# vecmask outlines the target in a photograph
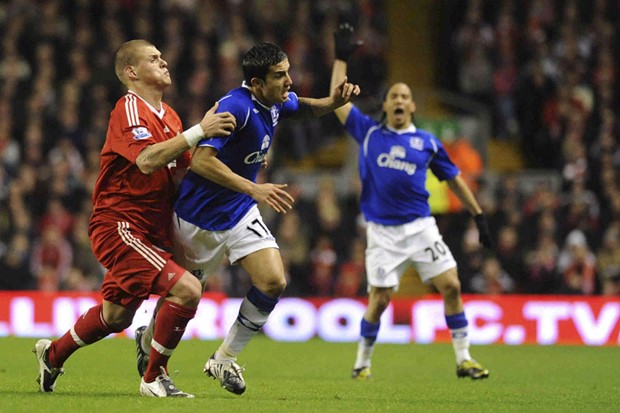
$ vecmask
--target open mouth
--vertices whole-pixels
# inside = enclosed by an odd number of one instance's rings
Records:
[[[395,109],[394,114],[397,115],[403,115],[405,113],[404,109],[400,108],[396,108],[398,109]]]

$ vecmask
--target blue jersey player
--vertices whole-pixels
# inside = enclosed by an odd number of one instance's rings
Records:
[[[236,127],[232,134],[203,140],[198,144],[193,156],[190,170],[180,184],[173,222],[176,260],[200,279],[204,287],[207,277],[217,269],[225,254],[233,265],[238,263],[249,273],[253,285],[242,302],[238,316],[222,344],[206,363],[204,371],[210,376],[218,379],[225,389],[236,394],[242,394],[246,387],[241,368],[236,364],[237,356],[266,322],[286,286],[284,270],[276,241],[261,216],[256,204],[264,203],[279,213],[285,213],[291,209],[294,200],[285,190],[285,184],[256,183],[257,175],[272,143],[275,129],[281,118],[310,118],[324,115],[349,102],[352,96],[360,93],[359,87],[344,80],[333,89],[331,96],[319,99],[299,97],[291,90],[292,80],[289,74],[290,65],[287,56],[278,46],[268,43],[260,43],[246,53],[242,62],[244,81],[241,87],[232,90],[219,100],[218,112],[229,112],[236,118]],[[148,342],[152,333],[142,328],[137,341],[139,358],[143,344]]]
[[[443,297],[446,322],[450,330],[456,357],[457,377],[487,378],[490,373],[470,356],[467,323],[462,301],[456,263],[448,247],[443,241],[434,218],[430,215],[429,194],[424,186],[429,168],[440,180],[445,181],[475,219],[481,235],[480,240],[487,248],[492,245],[482,210],[440,142],[435,136],[416,127],[411,120],[416,107],[410,89],[405,83],[395,83],[389,89],[383,102],[384,122],[376,122],[349,102],[334,112],[347,131],[359,144],[359,173],[362,185],[360,208],[367,222],[366,272],[369,289],[368,305],[361,322],[361,336],[352,375],[354,379],[366,379],[370,377],[371,357],[380,327],[380,317],[389,304],[392,294],[398,287],[402,275],[409,266],[413,265],[423,282],[432,284]],[[333,86],[345,78],[348,58],[357,46],[351,39],[353,31],[351,26],[345,23],[339,26],[335,34],[336,55],[331,82]]]

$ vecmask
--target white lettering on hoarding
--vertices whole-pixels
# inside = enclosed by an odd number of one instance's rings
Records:
[[[237,318],[242,301],[242,299],[238,298],[230,298],[224,300],[220,305],[222,306],[220,320],[220,337],[224,337]]]
[[[523,314],[526,319],[536,320],[536,338],[537,343],[545,345],[555,344],[558,339],[559,328],[558,321],[569,319],[570,315],[570,304],[566,302],[549,302],[531,301],[525,303],[523,307]]]
[[[381,317],[381,326],[377,340],[378,342],[395,343],[407,343],[411,341],[411,328],[407,325],[395,325],[393,319],[394,310],[392,305],[390,303]],[[361,320],[361,315],[357,320],[358,327]],[[359,327],[358,329],[358,337],[359,335]]]
[[[598,320],[596,320],[588,303],[584,302],[577,302],[573,304],[573,318],[575,326],[581,338],[586,345],[604,345],[609,339],[612,331],[620,317],[620,303],[607,303],[602,306]]]
[[[33,300],[27,297],[17,297],[11,301],[11,322],[13,334],[16,336],[31,337],[46,337],[54,335],[54,331],[52,327],[49,323],[35,323],[35,306]]]
[[[61,336],[74,325],[78,318],[86,311],[97,304],[96,300],[86,297],[75,298],[65,297],[59,297],[53,301],[52,308],[52,319],[53,335],[57,336]]]
[[[510,345],[519,345],[524,343],[526,338],[526,331],[524,327],[519,325],[510,325],[505,328],[504,337],[504,343]]]
[[[500,306],[491,301],[476,300],[468,302],[464,305],[469,327],[469,336],[472,344],[490,344],[496,342],[501,338],[503,329],[502,324],[497,322],[502,320],[503,312]],[[484,324],[478,321],[484,321]]]
[[[420,300],[413,305],[412,310],[412,321],[413,339],[418,343],[427,344],[435,341],[436,331],[447,328],[444,315],[444,306],[442,300]]]
[[[221,311],[222,307],[216,302],[210,299],[206,299],[202,298],[198,307],[195,316],[188,324],[184,336],[186,338],[194,337],[204,340],[214,340],[219,339],[222,335],[222,328],[218,325],[218,321],[221,317]]]

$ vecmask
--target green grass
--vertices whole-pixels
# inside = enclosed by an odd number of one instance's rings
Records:
[[[281,343],[259,336],[247,347],[239,361],[247,369],[244,375],[248,385],[245,395],[236,396],[221,389],[217,383],[202,373],[202,367],[219,342],[191,340],[181,343],[170,364],[170,369],[181,371],[173,380],[180,388],[196,395],[196,399],[153,399],[139,396],[139,379],[135,369],[134,342],[123,338],[108,339],[79,351],[65,364],[66,374],[59,379],[55,393],[41,395],[35,382],[38,368],[32,349],[35,339],[0,338],[0,412],[140,412],[144,413],[201,412],[340,412],[616,412],[620,410],[620,351],[617,347],[519,346],[476,346],[471,353],[491,371],[491,377],[484,382],[456,378],[452,347],[446,344],[420,345],[377,345],[373,359],[373,379],[368,382],[357,382],[348,378],[357,347],[355,343],[337,344],[315,340],[305,343]]]

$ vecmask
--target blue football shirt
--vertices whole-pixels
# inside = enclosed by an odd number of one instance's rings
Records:
[[[262,163],[271,145],[280,116],[284,117],[298,111],[298,96],[290,91],[286,102],[268,107],[259,102],[251,93],[248,87],[244,85],[231,91],[219,100],[218,113],[229,111],[236,119],[237,127],[231,135],[224,137],[205,138],[197,146],[211,146],[218,150],[217,158],[225,164],[235,173],[249,180],[255,182]],[[248,195],[221,186],[189,170],[181,182],[175,206],[175,211],[179,217],[205,230],[216,231],[228,230],[235,226],[256,202],[253,198]]]
[[[360,144],[359,161],[359,172],[362,185],[360,208],[366,220],[384,225],[398,225],[408,223],[418,218],[430,216],[430,207],[428,201],[429,194],[425,186],[428,168],[442,181],[456,177],[460,172],[451,160],[440,141],[433,135],[412,125],[406,130],[396,130],[374,120],[360,111],[354,105],[344,126],[348,133]]]

